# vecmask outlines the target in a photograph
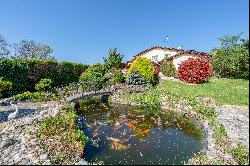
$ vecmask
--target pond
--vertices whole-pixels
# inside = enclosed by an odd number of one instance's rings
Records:
[[[163,110],[157,108],[153,109],[147,108],[141,108],[137,107],[112,103],[103,103],[99,102],[99,103],[82,106],[82,104],[78,110],[78,122],[79,126],[90,139],[86,145],[84,151],[84,159],[89,162],[100,162],[106,165],[121,165],[125,164],[134,165],[141,164],[145,165],[160,164],[182,164],[194,156],[194,154],[200,151],[202,147],[203,134],[193,119],[182,114],[173,111]]]

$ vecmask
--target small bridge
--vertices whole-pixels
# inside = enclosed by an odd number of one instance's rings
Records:
[[[101,100],[105,102],[108,101],[108,96],[110,95],[117,90],[120,89],[124,88],[125,84],[113,85],[109,85],[104,87],[106,88],[99,90],[96,87],[95,83],[91,82],[89,84],[94,87],[90,87],[87,91],[86,89],[84,93],[80,90],[82,85],[80,82],[75,82],[73,83],[69,84],[71,85],[63,86],[59,87],[58,91],[60,92],[60,96],[66,101],[71,103],[71,105],[75,105],[77,104],[79,100],[89,98],[96,96],[101,96]]]
[[[90,98],[96,96],[108,96],[112,94],[112,92],[108,91],[98,91],[96,92],[95,91],[91,92],[79,93],[72,96],[66,97],[65,100],[72,103],[76,103],[78,100],[83,99]]]
[[[102,100],[107,101],[109,95],[111,95],[114,90],[115,89],[111,86],[107,86],[106,88],[99,90],[95,86],[96,85],[91,82],[90,84],[94,86],[93,87],[91,87],[83,92],[80,91],[82,84],[78,82],[74,82],[69,85],[65,86],[62,86],[58,88],[58,92],[60,92],[60,96],[64,99],[64,101],[70,102],[73,106],[74,105],[78,102],[78,100],[89,98],[96,96],[102,96],[101,99]]]

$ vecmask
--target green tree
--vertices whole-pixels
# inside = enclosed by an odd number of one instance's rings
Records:
[[[52,59],[54,58],[50,55],[53,51],[49,46],[45,44],[37,43],[35,41],[31,40],[22,40],[20,43],[16,44],[14,44],[15,54],[15,56],[13,57],[20,58],[32,58],[47,59],[52,58]]]
[[[1,35],[0,36],[0,58],[2,58],[6,57],[10,54],[10,50],[7,48],[10,46],[7,42],[5,38]]]
[[[220,41],[221,47],[225,49],[229,49],[235,46],[239,43],[240,38],[242,34],[242,33],[235,35],[228,35],[230,34],[221,37],[217,39]]]
[[[223,37],[219,38],[220,44],[221,42],[221,47],[216,48],[212,50],[213,65],[213,69],[216,75],[220,77],[233,78],[241,78],[248,79],[249,73],[249,40],[247,39],[240,39],[241,34],[237,34],[239,35],[227,35]]]
[[[117,48],[113,49],[115,50],[110,49],[109,52],[108,58],[103,57],[104,61],[104,66],[106,70],[110,70],[112,68],[119,68],[120,65],[124,56],[124,55],[121,54],[117,52]]]

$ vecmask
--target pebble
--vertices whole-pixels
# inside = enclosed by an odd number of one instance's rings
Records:
[[[48,157],[48,155],[46,154],[44,154],[40,156],[40,160],[46,160]]]
[[[29,159],[25,158],[21,160],[20,165],[26,165],[31,161]]]
[[[244,144],[245,144],[249,152],[249,110],[245,108],[238,106],[227,106],[227,105],[220,107],[216,107],[216,110],[218,114],[217,119],[224,125],[225,129],[226,130],[229,137],[229,140],[232,145],[237,144],[237,141],[239,141]]]
[[[8,138],[6,139],[2,141],[1,140],[0,149],[7,147],[8,147],[15,144],[17,141],[15,139],[11,139],[10,137],[10,139]]]
[[[46,108],[42,109],[41,108],[34,111],[27,110],[25,113],[25,109],[20,110],[23,111],[22,115],[25,115],[12,120],[8,120],[5,116],[11,113],[11,109],[9,111],[5,109],[4,113],[0,111],[0,152],[1,150],[0,159],[0,164],[15,165],[15,164],[24,165],[30,165],[39,164],[43,163],[43,165],[51,165],[50,161],[47,154],[39,145],[39,141],[31,135],[36,131],[38,123],[34,124],[33,121],[38,118],[41,122],[45,118],[54,114],[55,116],[54,110]]]
[[[43,165],[51,165],[51,162],[48,160],[46,160],[46,161],[41,164]]]
[[[76,165],[89,165],[88,162],[83,159],[82,159],[77,163],[74,164]]]

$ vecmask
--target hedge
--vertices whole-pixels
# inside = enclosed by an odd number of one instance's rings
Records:
[[[13,82],[13,88],[9,91],[7,95],[13,95],[25,92],[26,91],[31,91],[31,92],[35,90],[35,84],[39,82],[42,78],[50,78],[53,82],[52,86],[56,86],[65,85],[73,82],[77,82],[79,80],[79,76],[88,68],[88,65],[68,62],[58,62],[54,60],[50,59],[20,59],[18,58],[14,59],[0,58],[0,77],[2,77],[6,80]]]

